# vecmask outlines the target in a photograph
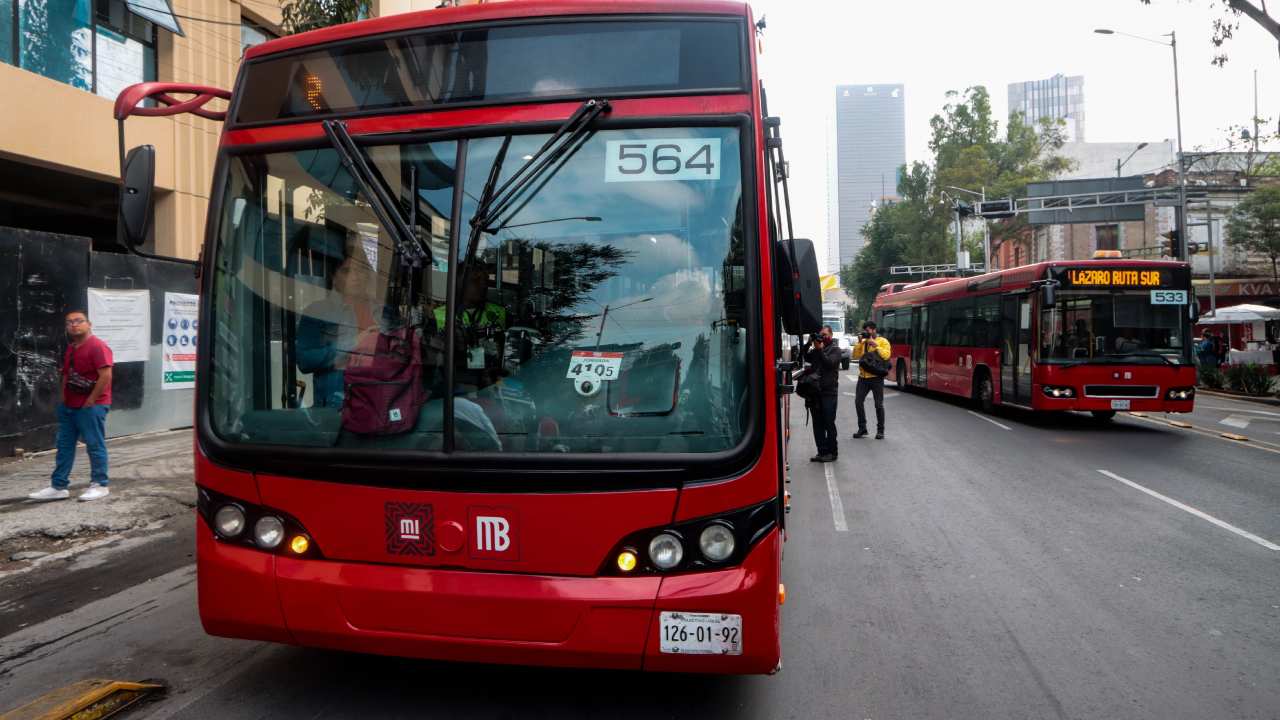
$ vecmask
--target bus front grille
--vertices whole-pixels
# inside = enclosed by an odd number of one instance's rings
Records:
[[[1106,398],[1154,398],[1158,396],[1158,387],[1154,386],[1124,385],[1086,385],[1084,391],[1085,397]]]

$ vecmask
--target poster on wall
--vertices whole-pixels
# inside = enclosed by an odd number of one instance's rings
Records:
[[[150,341],[150,298],[148,290],[119,290],[88,288],[87,310],[93,333],[105,342],[111,349],[115,363],[142,362],[148,360]]]
[[[198,295],[166,292],[164,303],[162,389],[168,390],[181,389],[195,388],[196,343],[198,328]]]

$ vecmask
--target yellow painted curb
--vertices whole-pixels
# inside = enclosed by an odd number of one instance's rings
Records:
[[[1191,424],[1185,422],[1179,421],[1168,421],[1168,424],[1172,426],[1187,429],[1194,428]]]
[[[164,689],[163,685],[96,679],[80,681],[52,691],[23,706],[0,715],[0,720],[95,720],[109,717],[141,700],[148,695]]]
[[[1146,414],[1142,412],[1132,412],[1128,413],[1132,416],[1136,417],[1145,418]]]
[[[1220,436],[1228,439],[1241,442],[1245,442],[1250,441],[1248,437],[1232,433],[1220,433]]]

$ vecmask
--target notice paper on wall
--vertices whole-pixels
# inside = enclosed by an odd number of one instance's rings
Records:
[[[162,343],[163,360],[162,375],[162,390],[190,389],[195,387],[196,352],[198,325],[198,295],[166,292],[164,306],[164,337]]]
[[[148,290],[120,290],[88,288],[87,310],[93,333],[111,348],[114,362],[142,362],[148,359],[150,340],[150,298]]]

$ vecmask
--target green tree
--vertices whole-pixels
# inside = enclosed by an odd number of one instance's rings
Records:
[[[281,6],[282,19],[281,28],[286,35],[354,21],[370,17],[372,6],[372,0],[289,0]]]
[[[1280,21],[1271,15],[1264,0],[1258,4],[1250,0],[1209,0],[1209,7],[1220,13],[1213,21],[1212,43],[1220,50],[1234,35],[1239,28],[1242,16],[1247,16],[1276,39],[1278,51],[1280,53]],[[1222,66],[1228,61],[1226,52],[1220,52],[1211,60],[1214,65]],[[1139,0],[1143,4],[1150,5],[1152,0]]]
[[[1280,272],[1277,267],[1280,262],[1280,187],[1263,187],[1251,193],[1233,209],[1228,219],[1227,240],[1229,244],[1243,248],[1249,252],[1263,255],[1269,258],[1272,264],[1274,281],[1280,286]]]

